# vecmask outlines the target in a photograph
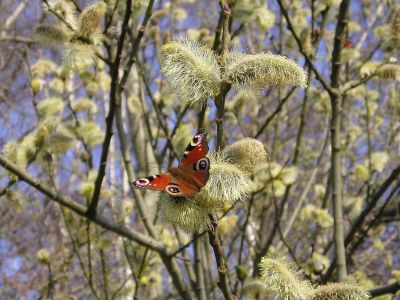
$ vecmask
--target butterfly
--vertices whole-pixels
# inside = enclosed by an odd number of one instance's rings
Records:
[[[143,178],[137,180],[132,183],[133,187],[141,189],[147,189],[160,191],[164,191],[175,197],[190,197],[199,192],[201,188],[205,186],[209,177],[210,161],[206,156],[208,152],[207,134],[204,130],[200,130],[192,139],[187,147],[179,164],[178,167],[171,167],[169,173],[164,173]]]

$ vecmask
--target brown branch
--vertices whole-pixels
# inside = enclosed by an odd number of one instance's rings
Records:
[[[131,161],[128,145],[124,128],[120,100],[116,104],[116,120],[118,136],[120,141],[121,152],[123,157],[124,165],[126,171],[130,182],[135,180],[134,172]],[[159,253],[160,257],[171,277],[174,285],[182,299],[191,299],[190,294],[185,285],[178,265],[171,255],[164,251]],[[141,218],[147,230],[151,237],[156,238],[156,235],[154,227],[147,215],[144,202],[139,191],[135,190],[130,186]],[[143,34],[139,33],[134,43],[133,48],[135,52],[131,52],[130,60],[129,61],[119,85],[121,94],[122,93],[123,87],[128,77],[131,68],[136,59],[136,55],[139,48],[140,41]],[[144,27],[150,17],[153,3],[153,1],[150,1],[146,12],[146,16],[142,24],[141,32],[144,32]]]
[[[137,53],[139,48],[140,42],[144,34],[145,29],[150,18],[151,17],[154,0],[150,0],[148,4],[144,18],[140,27],[137,35],[133,42],[131,51],[128,62],[124,67],[124,72],[121,79],[120,84],[120,88],[123,89],[125,84],[127,80],[131,69],[136,60]]]
[[[131,14],[132,0],[127,0],[126,5],[126,10],[121,30],[121,34],[118,41],[117,49],[115,59],[110,69],[111,75],[111,81],[110,98],[109,111],[106,120],[106,130],[104,140],[102,146],[102,150],[98,172],[96,179],[92,198],[87,211],[88,216],[92,216],[96,214],[96,211],[99,200],[102,183],[105,174],[109,149],[112,136],[113,121],[115,113],[116,103],[120,98],[121,94],[118,88],[119,70],[124,42]]]
[[[359,86],[364,84],[370,80],[378,75],[377,73],[373,73],[365,77],[360,80],[354,81],[352,81],[343,86],[342,89],[341,93],[344,94],[345,94],[349,91]]]
[[[222,245],[216,230],[218,224],[214,217],[210,215],[210,219],[212,227],[208,232],[209,238],[209,242],[214,252],[214,255],[216,260],[219,279],[218,286],[221,290],[225,298],[230,300],[233,299],[230,289],[228,275],[229,271],[225,261],[224,253]]]
[[[384,286],[379,287],[371,290],[369,292],[371,296],[371,298],[374,298],[382,295],[389,294],[396,294],[400,289],[400,282],[398,282]]]
[[[51,200],[56,202],[65,207],[70,209],[82,217],[89,218],[86,213],[86,208],[82,205],[65,196],[54,191],[44,185],[38,180],[31,177],[27,172],[16,165],[3,155],[0,154],[0,165],[4,168],[16,175],[23,181],[46,196]],[[162,243],[150,237],[120,225],[108,219],[101,214],[97,214],[89,219],[102,227],[139,244],[148,247],[153,250],[160,252],[166,252],[166,251]]]
[[[224,250],[217,232],[217,221],[211,214],[209,217],[212,227],[208,231],[209,243],[213,250],[217,265],[219,280],[217,284],[223,294],[225,299],[231,300],[233,297],[229,284],[228,276],[229,272],[225,260]],[[219,95],[215,99],[215,103],[217,110],[217,117],[216,121],[217,129],[217,141],[216,150],[219,151],[223,148],[223,121],[225,102],[225,98],[230,88],[230,83],[221,82]],[[222,29],[221,54],[220,52],[221,63],[220,68],[223,75],[226,67],[224,65],[225,63],[224,56],[227,50],[229,39],[229,18],[231,11],[226,1],[220,0],[221,9],[223,12]]]
[[[207,299],[205,287],[204,275],[204,271],[202,267],[202,253],[201,249],[202,245],[201,240],[196,239],[194,249],[195,261],[194,265],[195,263],[196,281],[197,279],[196,286],[196,294],[199,300],[205,300]]]
[[[255,136],[255,138],[257,138],[263,133],[265,129],[274,118],[281,110],[283,106],[293,93],[295,91],[296,87],[293,87],[286,95],[283,99],[280,100],[279,104],[273,113],[269,116],[267,118],[264,123],[261,127],[257,132]]]

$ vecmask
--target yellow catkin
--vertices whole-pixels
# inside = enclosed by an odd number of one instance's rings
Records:
[[[103,2],[99,2],[91,5],[85,8],[82,12],[79,17],[79,25],[77,35],[82,38],[87,39],[88,41],[92,40],[93,34],[97,32],[99,27],[100,20],[106,11],[107,5]]]
[[[387,80],[395,80],[399,78],[400,72],[400,66],[396,64],[385,64],[380,67],[376,71],[380,78]]]
[[[61,29],[54,26],[44,25],[39,25],[34,29],[33,34],[33,38],[40,43],[46,44],[52,46],[60,45],[61,44],[68,41],[69,37],[68,38],[68,33]]]
[[[314,291],[313,296],[308,299],[312,300],[360,300],[369,299],[369,295],[367,291],[360,285],[356,282],[350,281],[346,281],[344,282],[336,283],[332,283],[317,287]]]
[[[295,62],[285,57],[268,53],[260,53],[252,55],[248,54],[232,53],[227,54],[226,67],[226,71],[224,79],[225,80],[232,83],[238,91],[260,91],[269,86],[278,86],[291,85],[303,87],[303,88],[307,86],[307,74],[302,67]]]
[[[285,259],[280,259],[269,257],[263,257],[259,265],[261,273],[261,279],[266,285],[269,291],[273,291],[279,299],[298,300],[307,300],[311,294],[312,296],[312,287],[309,282],[300,278],[301,274],[297,269],[296,265]]]
[[[252,173],[257,165],[262,163],[266,163],[268,158],[268,154],[263,144],[259,141],[255,139],[251,138],[244,138],[240,140],[233,143],[229,145],[224,148],[223,152],[228,162],[236,164],[240,169],[248,173]]]
[[[207,207],[200,206],[197,200],[192,198],[183,198],[173,197],[166,193],[161,192],[158,204],[158,209],[164,221],[172,224],[178,227],[187,232],[198,232],[202,231],[210,226],[209,215],[213,213],[213,210]]]
[[[220,79],[220,69],[215,55],[211,50],[197,43],[184,38],[181,38],[176,41],[170,42],[162,46],[160,58],[161,72],[169,84],[185,103],[195,108],[199,108],[205,105],[208,98],[215,96],[219,93]]]

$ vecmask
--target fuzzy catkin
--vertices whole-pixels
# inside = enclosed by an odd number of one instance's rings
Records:
[[[68,69],[79,71],[83,70],[95,62],[95,50],[92,45],[80,44],[76,43],[76,44],[69,43],[66,47],[63,52],[63,62],[64,66]]]
[[[260,53],[252,55],[248,54],[234,53],[235,52],[227,54],[226,65],[226,70],[224,80],[232,83],[238,91],[260,91],[264,88],[270,86],[278,86],[291,85],[303,87],[303,88],[307,86],[307,74],[302,67],[293,61],[285,57],[268,53]]]
[[[62,44],[68,41],[69,39],[68,33],[61,29],[54,26],[44,25],[39,25],[34,29],[33,34],[32,33],[34,39],[40,43],[42,43],[50,46],[54,46]]]
[[[279,259],[268,257],[263,257],[259,265],[261,272],[261,280],[265,283],[269,290],[274,292],[279,299],[295,300],[304,300],[309,299],[310,295],[312,295],[312,287],[309,282],[300,278],[301,273],[297,269],[296,265],[285,259]]]
[[[336,283],[331,283],[317,287],[314,291],[313,296],[308,299],[310,300],[360,300],[369,299],[370,296],[366,290],[360,285],[356,282],[348,281]]]
[[[249,173],[253,173],[256,166],[262,163],[266,163],[268,158],[268,154],[263,144],[259,141],[255,139],[251,138],[244,138],[229,145],[224,148],[223,153],[226,157],[226,160],[230,163],[236,164],[239,168],[245,172]]]
[[[174,225],[187,232],[198,232],[202,231],[206,229],[210,226],[209,214],[213,214],[213,210],[208,207],[203,207],[196,199],[190,198],[185,198],[173,197],[166,193],[161,192],[158,204],[158,209],[162,217],[165,221]]]
[[[181,38],[176,41],[169,42],[161,47],[161,53],[160,57],[161,71],[163,75],[169,84],[177,93],[185,103],[195,108],[200,108],[205,105],[208,98],[215,96],[219,93],[220,80],[220,69],[215,54],[209,49],[197,43],[184,38]]]
[[[381,78],[387,80],[395,80],[399,78],[400,72],[400,65],[389,63],[390,64],[385,64],[378,68],[377,68],[376,72],[379,76]]]
[[[82,12],[79,17],[79,25],[78,29],[77,34],[80,37],[88,40],[92,40],[94,34],[97,33],[101,17],[103,16],[106,11],[107,5],[103,2],[99,2],[91,5],[85,8]]]
[[[62,99],[58,97],[52,97],[45,99],[38,103],[36,108],[41,117],[45,117],[50,116],[63,110],[64,108],[64,103]]]
[[[226,157],[222,154],[214,153],[210,155],[210,176],[206,185],[195,197],[200,202],[211,207],[221,207],[227,203],[233,203],[244,196],[250,187],[251,183],[247,173],[243,171],[235,164],[228,162]]]

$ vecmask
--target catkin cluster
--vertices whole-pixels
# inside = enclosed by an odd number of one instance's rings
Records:
[[[37,41],[53,46],[63,46],[63,59],[64,65],[68,68],[81,71],[86,67],[94,63],[96,47],[103,39],[99,26],[101,18],[106,12],[107,5],[103,2],[95,3],[87,7],[81,12],[77,18],[77,12],[73,4],[69,2],[60,0],[54,0],[47,3],[45,9],[65,20],[57,25],[40,25],[34,30],[33,35]]]
[[[214,52],[198,43],[193,42],[186,38],[181,38],[163,45],[161,49],[160,59],[161,71],[168,83],[182,99],[187,104],[195,108],[200,108],[204,106],[209,98],[214,98],[221,93],[223,83],[234,86],[238,92],[249,98],[263,89],[269,86],[276,86],[291,85],[303,87],[307,86],[307,75],[303,68],[293,61],[285,57],[268,53],[261,53],[253,55],[233,52],[229,52],[222,58],[218,58]]]
[[[271,257],[263,257],[259,266],[261,273],[261,280],[265,285],[266,293],[272,292],[276,295],[276,299],[284,299],[293,300],[297,299],[310,300],[363,300],[369,298],[369,294],[359,283],[352,279],[347,279],[346,281],[338,283],[334,283],[313,287],[309,281],[302,279],[302,273],[298,269],[295,264],[285,259],[279,259]]]

